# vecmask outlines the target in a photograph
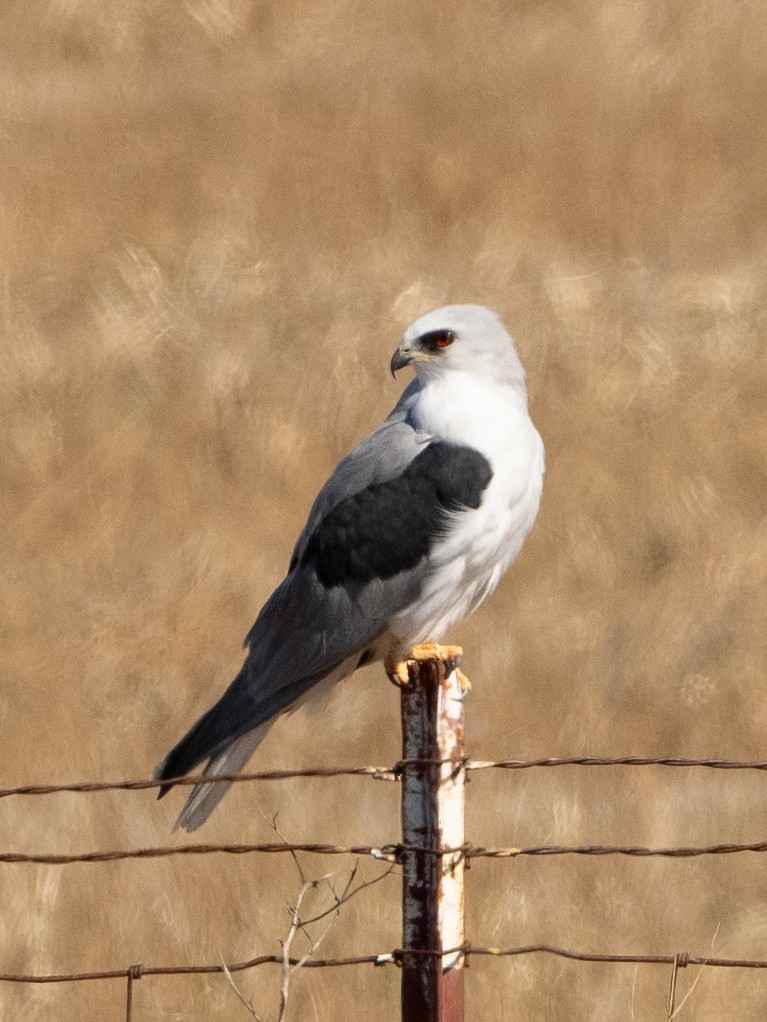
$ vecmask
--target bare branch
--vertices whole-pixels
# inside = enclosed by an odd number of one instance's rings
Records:
[[[277,824],[279,813],[275,813],[271,819],[262,811],[260,811],[261,816],[288,849],[290,844],[281,832]],[[296,867],[301,883],[306,884],[306,877],[296,853],[295,849],[290,848],[290,853]]]
[[[236,995],[245,1008],[256,1022],[264,1022],[254,1009],[251,1002],[247,1001],[235,983],[233,978],[226,964],[222,959],[222,967],[225,974]]]

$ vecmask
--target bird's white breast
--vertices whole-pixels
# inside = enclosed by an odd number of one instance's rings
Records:
[[[432,569],[420,598],[394,618],[391,631],[401,640],[403,650],[416,643],[441,641],[453,625],[468,616],[494,588],[518,553],[536,517],[541,494],[544,463],[542,442],[529,416],[523,389],[457,373],[445,373],[441,378],[432,380],[416,394],[410,415],[416,427],[437,438],[473,447],[487,458],[493,473],[478,509],[454,513],[445,537],[436,542],[430,554]]]

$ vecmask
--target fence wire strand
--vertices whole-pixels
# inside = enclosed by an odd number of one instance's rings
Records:
[[[699,759],[672,757],[641,757],[635,756],[613,757],[580,756],[576,757],[551,757],[527,760],[511,759],[492,761],[468,760],[466,764],[466,770],[497,769],[505,769],[514,770],[547,767],[563,767],[570,766],[603,767],[626,766],[633,767],[658,766],[680,768],[705,768],[723,770],[751,770],[762,771],[767,770],[767,761],[743,761],[720,759]]]
[[[391,766],[370,765],[354,767],[339,766],[261,771],[245,773],[210,775],[196,774],[161,781],[147,778],[112,781],[90,781],[55,784],[24,785],[0,790],[0,799],[13,796],[33,796],[63,793],[94,793],[123,790],[141,790],[171,786],[191,786],[212,781],[222,781],[236,783],[281,781],[297,778],[325,778],[365,776],[375,779],[397,780],[407,766],[438,766],[454,761],[435,759],[398,760]],[[635,756],[613,757],[578,756],[555,758],[484,760],[465,759],[462,765],[469,771],[493,769],[508,770],[555,767],[614,767],[618,766],[641,767],[654,766],[678,768],[705,768],[723,770],[767,771],[767,761],[743,761],[720,759],[698,759],[671,757],[639,757]]]
[[[398,843],[378,846],[279,842],[247,844],[192,844],[150,847],[132,850],[97,851],[78,854],[29,854],[10,852],[0,853],[0,864],[33,864],[58,865],[102,863],[133,859],[147,859],[216,854],[244,855],[251,854],[309,853],[313,854],[370,856],[378,860],[398,861],[405,852],[439,856],[449,856],[462,853],[466,859],[507,859],[529,856],[558,856],[565,855],[688,858],[712,855],[767,852],[767,841],[741,844],[731,843],[697,847],[686,846],[659,848],[616,845],[587,845],[575,846],[551,845],[486,848],[467,845],[440,848]]]
[[[124,979],[135,980],[148,976],[207,975],[242,972],[268,964],[295,965],[311,969],[368,965],[381,966],[389,964],[399,965],[406,956],[445,957],[461,953],[466,956],[499,957],[518,957],[541,953],[576,961],[607,964],[637,964],[690,966],[756,969],[767,968],[767,960],[737,959],[694,955],[687,952],[672,954],[618,954],[585,952],[547,944],[537,944],[511,947],[477,946],[468,943],[441,951],[418,948],[396,948],[388,952],[344,957],[308,959],[293,957],[287,959],[281,954],[265,954],[242,962],[169,966],[133,965],[127,968],[77,973],[49,974],[0,974],[0,982],[28,984],[43,984]]]

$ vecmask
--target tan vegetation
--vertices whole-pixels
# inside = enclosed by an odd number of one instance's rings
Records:
[[[492,305],[515,333],[529,376],[533,415],[548,447],[548,469],[541,518],[519,562],[493,599],[451,639],[467,647],[469,753],[481,758],[589,753],[767,758],[767,613],[765,280],[767,21],[762,4],[604,0],[427,4],[230,0],[7,0],[0,13],[0,186],[2,493],[2,785],[145,775],[231,678],[253,615],[281,576],[314,493],[338,459],[390,409],[402,385],[387,378],[388,357],[413,316],[449,300]],[[1,866],[0,971],[48,972],[226,960],[279,950],[297,885],[289,860],[214,857],[94,866]],[[689,861],[576,858],[476,863],[468,875],[469,935],[479,945],[548,941],[583,950],[765,956],[764,857],[734,856]],[[476,776],[470,788],[468,835],[477,844],[597,843],[688,844],[767,839],[767,790],[762,775],[573,769]],[[467,978],[468,1020],[665,1019],[668,970],[528,959],[474,961]],[[238,786],[204,830],[203,840],[269,841],[267,814],[290,840],[387,842],[398,837],[398,787],[355,779]],[[164,843],[184,795],[142,793],[4,800],[0,806],[0,849],[74,851]],[[399,750],[397,695],[378,668],[354,676],[317,715],[300,712],[276,726],[253,767],[393,762]],[[371,968],[298,974],[291,992],[293,1019],[398,1018],[398,973]],[[145,979],[135,985],[134,1017],[208,1021],[246,1016],[225,976],[202,979]],[[23,1021],[120,1018],[120,983],[0,988],[0,1014]],[[385,951],[398,944],[399,885],[392,877],[351,902],[321,948],[326,955]],[[679,1017],[705,1021],[764,1019],[767,982],[758,972],[707,970]],[[280,995],[276,969],[240,974],[237,988],[267,1017]],[[678,1000],[695,978],[681,972]],[[306,863],[318,876],[338,864]]]

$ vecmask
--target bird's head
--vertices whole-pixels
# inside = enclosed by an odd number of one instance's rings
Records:
[[[404,366],[412,365],[418,377],[425,381],[449,371],[459,371],[489,375],[499,382],[521,386],[524,390],[525,374],[511,338],[494,312],[484,306],[467,304],[447,306],[427,313],[409,326],[391,360],[390,367],[393,375]]]

